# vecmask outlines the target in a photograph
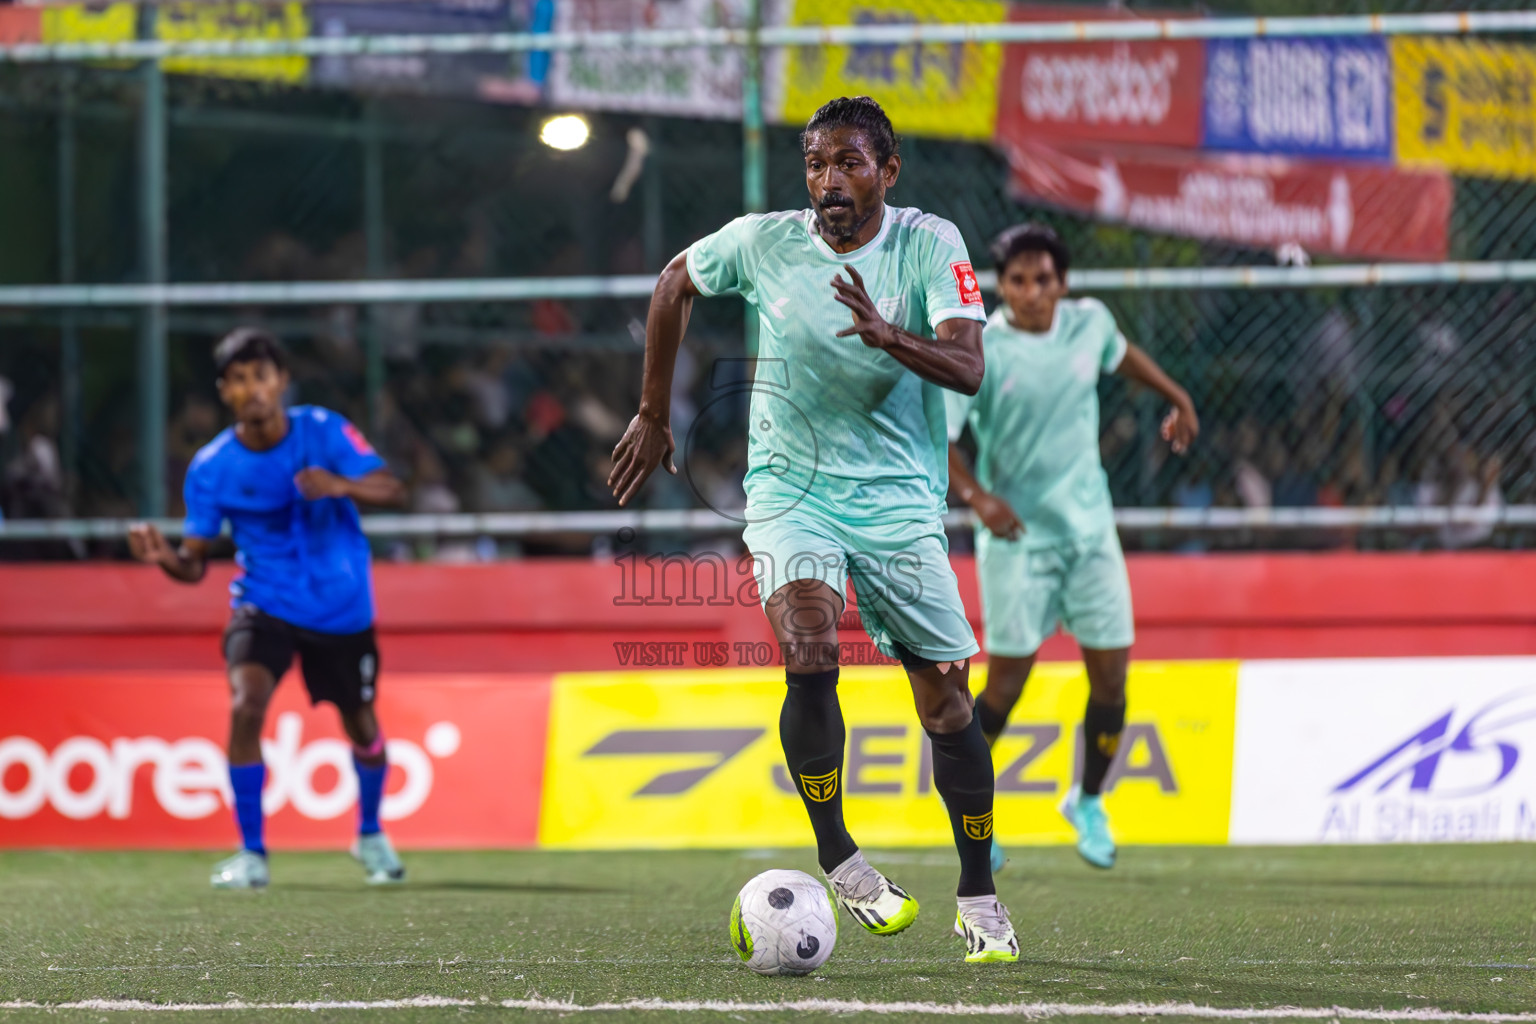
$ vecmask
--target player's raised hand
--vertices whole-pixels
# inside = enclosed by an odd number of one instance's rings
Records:
[[[131,526],[128,533],[128,541],[131,554],[138,560],[151,564],[163,566],[171,565],[179,561],[174,549],[157,527],[149,523],[136,523]]]
[[[299,471],[294,477],[294,484],[306,500],[314,500],[349,496],[349,481],[323,468],[311,466]]]
[[[978,490],[972,497],[970,504],[980,520],[995,536],[1008,540],[1017,540],[1025,531],[1025,527],[1015,511],[1006,500],[996,495]]]
[[[627,506],[657,466],[663,465],[669,473],[676,475],[677,471],[674,462],[675,444],[672,432],[667,424],[644,414],[636,414],[612,453],[613,467],[606,482],[621,506]]]
[[[1163,439],[1170,443],[1171,450],[1177,454],[1184,454],[1199,434],[1199,421],[1192,403],[1187,402],[1173,408],[1162,422],[1160,432]]]
[[[831,282],[839,302],[850,308],[853,314],[853,326],[837,333],[836,337],[846,337],[857,333],[867,346],[884,349],[890,347],[896,340],[895,328],[881,316],[875,303],[868,293],[861,276],[851,265],[844,265],[851,279],[850,283],[837,274]]]

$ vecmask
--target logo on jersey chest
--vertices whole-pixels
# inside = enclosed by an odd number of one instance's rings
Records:
[[[907,304],[905,295],[896,296],[894,297],[882,298],[876,301],[877,310],[881,317],[888,322],[899,324],[905,320]]]

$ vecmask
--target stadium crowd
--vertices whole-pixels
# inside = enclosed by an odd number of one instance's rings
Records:
[[[410,511],[421,513],[556,511],[613,508],[604,486],[610,450],[624,429],[639,377],[639,353],[606,351],[565,353],[492,345],[487,348],[396,352],[370,434],[374,444],[411,488]],[[1196,509],[1216,507],[1465,506],[1492,508],[1533,496],[1505,493],[1507,454],[1498,447],[1472,444],[1458,429],[1455,395],[1440,392],[1417,404],[1406,396],[1360,416],[1358,397],[1333,381],[1277,419],[1252,411],[1233,421],[1211,416],[1209,433],[1186,459],[1147,443],[1134,406],[1106,407],[1101,446],[1118,501]],[[739,507],[745,460],[741,403],[714,429],[696,431],[688,445],[690,427],[712,398],[698,356],[685,349],[672,409],[683,474],[658,477],[644,497],[645,508]],[[0,428],[7,433],[1,509],[9,518],[133,515],[126,497],[82,495],[66,474],[59,446],[58,401],[51,395],[21,410],[11,397]],[[330,340],[332,344],[295,350],[293,400],[319,402],[342,410],[361,426],[370,423],[365,401],[337,385],[361,374],[359,349]],[[195,451],[221,429],[226,417],[211,393],[191,391],[167,423],[167,507],[173,515],[181,513],[180,483]],[[522,545],[482,542],[396,545],[394,556],[475,559],[523,552]],[[1487,543],[1492,527],[1469,524],[1415,536],[1410,543],[1455,548]],[[525,549],[530,553],[575,553],[590,548],[588,537],[543,539]],[[1357,543],[1354,533],[1333,532],[1298,540],[1308,546],[1345,546]],[[134,454],[130,437],[106,454],[127,478]],[[1120,492],[1134,488],[1154,500],[1133,502]],[[1198,549],[1210,542],[1185,539],[1184,546]],[[1252,546],[1252,536],[1226,541]]]

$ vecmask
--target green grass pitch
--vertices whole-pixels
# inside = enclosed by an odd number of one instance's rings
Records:
[[[924,910],[912,930],[890,939],[867,935],[842,916],[838,948],[824,969],[807,978],[759,978],[741,966],[728,946],[727,917],[737,888],[772,865],[816,870],[810,851],[590,853],[528,852],[406,854],[410,883],[393,889],[369,889],[346,854],[274,854],[270,890],[235,894],[208,888],[211,854],[8,852],[0,860],[0,1021],[420,1021],[538,1019],[767,1022],[830,1015],[789,1008],[714,1009],[679,1006],[577,1013],[503,1005],[503,1001],[554,1000],[587,1006],[644,999],[782,1004],[805,1000],[840,1001],[839,1019],[957,1019],[889,1010],[903,1000],[997,1010],[1003,1004],[1098,1004],[1137,1020],[1126,1003],[1236,1008],[1304,1007],[1522,1014],[1536,1012],[1536,849],[1518,845],[1346,848],[1129,848],[1109,873],[1090,870],[1067,848],[1020,848],[998,884],[1019,933],[1022,955],[1017,965],[966,965],[952,933],[954,860],[949,850],[871,851],[871,860],[919,898]],[[58,1009],[56,1004],[98,999],[204,1004],[316,1002],[319,1008],[193,1010]],[[461,1005],[345,1009],[327,1003],[447,996]]]

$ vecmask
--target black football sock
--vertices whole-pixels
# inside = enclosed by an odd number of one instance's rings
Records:
[[[993,827],[994,776],[991,752],[983,733],[980,716],[973,714],[966,727],[954,733],[927,733],[932,743],[934,785],[944,802],[950,818],[961,865],[961,872],[957,895],[961,898],[995,894],[990,864]]]
[[[998,711],[989,704],[983,695],[976,699],[974,711],[975,715],[980,721],[980,727],[986,741],[990,745],[994,745],[1004,730],[1008,720],[1008,713]]]
[[[1085,795],[1099,795],[1105,778],[1117,751],[1124,726],[1126,706],[1123,702],[1117,705],[1100,704],[1090,699],[1087,705],[1083,726],[1085,742],[1084,763],[1081,789]]]
[[[820,867],[829,872],[857,852],[857,847],[844,825],[842,809],[842,784],[846,732],[837,693],[838,668],[810,673],[786,672],[787,690],[780,721],[780,736],[790,774],[807,810],[816,837]]]

